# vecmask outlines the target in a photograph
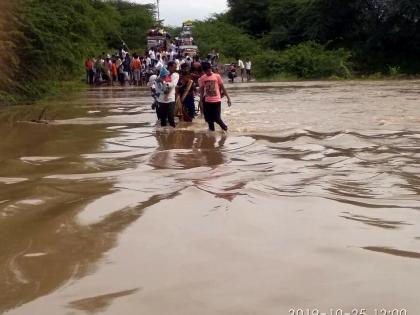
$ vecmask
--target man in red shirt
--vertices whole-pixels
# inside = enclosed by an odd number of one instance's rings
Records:
[[[87,78],[87,83],[91,85],[93,85],[94,81],[94,70],[93,72],[94,63],[91,57],[85,61],[86,72]]]
[[[211,64],[205,61],[202,65],[202,69],[204,73],[199,80],[199,84],[200,88],[201,98],[203,105],[204,116],[207,123],[210,131],[215,131],[215,127],[214,123],[217,123],[225,132],[228,128],[221,118],[221,91],[227,98],[229,107],[232,105],[230,97],[227,91],[224,86],[223,81],[219,74],[212,73]]]

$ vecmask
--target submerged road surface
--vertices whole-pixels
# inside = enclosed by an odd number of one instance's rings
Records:
[[[229,134],[207,132],[203,120],[181,126],[175,131],[158,129],[147,90],[127,88],[96,89],[82,93],[64,103],[73,114],[56,117],[52,124],[3,123],[0,127],[0,312],[8,315],[151,314],[205,315],[224,314],[284,315],[293,309],[351,312],[356,309],[367,309],[367,315],[380,315],[374,309],[405,310],[411,315],[420,313],[420,81],[391,81],[387,82],[324,82],[229,85],[234,105],[231,109],[224,107],[224,117],[230,128]]]

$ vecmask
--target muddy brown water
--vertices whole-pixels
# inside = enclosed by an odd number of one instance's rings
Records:
[[[11,315],[146,314],[289,314],[289,308],[316,309],[320,311],[366,309],[373,315],[375,309],[406,309],[410,315],[420,314],[420,81],[391,81],[387,82],[321,82],[230,85],[234,106],[222,113],[231,130],[228,134],[207,132],[203,121],[181,126],[175,131],[156,129],[148,91],[140,89],[97,89],[81,93],[63,102],[70,109],[78,108],[79,115],[60,115],[49,125],[20,122],[0,124],[0,313]]]

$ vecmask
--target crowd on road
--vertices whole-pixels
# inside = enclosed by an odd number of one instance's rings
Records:
[[[246,81],[249,82],[251,81],[251,77],[252,63],[249,58],[245,59],[245,64],[242,59],[238,58],[236,63],[233,63],[229,65],[228,74],[229,80],[233,83],[235,82],[235,78],[239,76],[240,76],[242,82]]]
[[[173,43],[168,50],[153,48],[140,55],[136,53],[132,55],[123,49],[121,49],[113,55],[103,52],[100,56],[88,58],[85,62],[86,74],[86,82],[93,86],[100,86],[105,85],[112,86],[116,84],[125,85],[146,86],[150,77],[159,74],[161,69],[168,66],[171,61],[175,62],[177,71],[180,71],[182,65],[187,64],[197,75],[198,65],[204,62],[208,62],[211,64],[213,71],[222,75],[227,75],[231,82],[235,82],[235,78],[240,77],[242,82],[251,80],[251,76],[252,62],[247,58],[244,63],[240,58],[234,63],[223,65],[219,65],[219,56],[214,50],[207,55],[206,58],[201,58],[197,55],[181,54],[177,51],[177,46]]]

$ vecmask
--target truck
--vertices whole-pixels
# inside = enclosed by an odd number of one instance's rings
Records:
[[[182,45],[181,47],[180,45],[178,49],[180,54],[184,57],[188,55],[189,56],[193,57],[197,55],[198,55],[198,46],[194,45]]]
[[[187,21],[183,22],[182,28],[182,32],[185,33],[189,33],[189,35],[191,35],[193,28],[193,22],[189,20],[190,21]]]
[[[193,56],[197,55],[198,53],[198,46],[195,45],[194,40],[192,36],[193,26],[193,22],[189,20],[184,22],[183,21],[181,33],[179,38],[177,38],[177,42],[178,50],[181,55],[185,57],[186,55]]]
[[[167,50],[170,44],[170,40],[171,38],[170,34],[165,31],[161,29],[150,29],[147,34],[147,46],[148,50],[152,49],[163,50]]]

